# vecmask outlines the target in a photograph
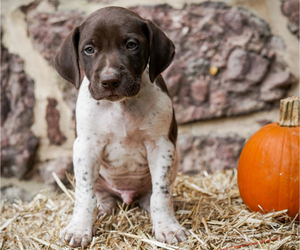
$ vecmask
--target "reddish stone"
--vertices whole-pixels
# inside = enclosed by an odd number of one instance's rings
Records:
[[[288,22],[289,20],[288,26],[289,30],[299,38],[299,4],[300,6],[299,0],[281,0],[282,2],[281,9],[284,15],[288,17]]]
[[[178,139],[178,144],[181,156],[181,161],[180,170],[187,174],[194,174],[203,171],[214,172],[218,170],[230,169],[231,168],[236,168],[239,156],[245,142],[245,139],[235,134],[229,134],[225,136],[216,136],[212,135],[206,136],[196,136],[181,134]]]
[[[39,168],[39,173],[42,178],[47,185],[54,187],[58,186],[57,185],[52,173],[54,172],[58,177],[64,184],[69,186],[71,184],[66,176],[67,173],[72,174],[73,174],[73,164],[72,157],[64,156],[66,157],[58,157],[55,159],[49,160],[45,162],[41,163],[40,167]]]
[[[82,13],[74,11],[58,11],[52,14],[48,13],[40,13],[30,12],[27,16],[28,32],[33,41],[34,45],[40,52],[44,57],[52,63],[54,57],[56,53],[60,47],[62,43],[67,36],[73,29],[75,27],[81,24],[84,18]]]
[[[1,172],[2,176],[7,177],[15,176],[19,178],[24,178],[27,173],[32,169],[35,160],[39,142],[38,138],[33,134],[31,130],[34,120],[33,110],[35,101],[34,94],[34,82],[24,71],[24,61],[18,56],[10,53],[1,45],[1,127]]]
[[[191,94],[195,102],[195,104],[200,104],[204,102],[206,100],[208,92],[208,82],[207,82],[203,80],[197,80],[199,81],[194,81],[191,86]]]
[[[278,68],[279,72],[287,70],[277,66],[284,64],[273,48],[273,36],[267,23],[244,9],[234,9],[221,2],[207,2],[200,4],[186,5],[183,9],[177,10],[167,5],[149,6],[142,6],[131,8],[141,16],[153,20],[168,36],[176,45],[176,54],[170,70],[163,73],[167,84],[170,90],[179,124],[195,121],[227,116],[234,116],[278,107],[279,96],[284,96],[291,85],[295,82],[291,77],[284,86],[276,87],[272,92],[273,98],[268,101],[264,99],[259,99],[265,79],[274,74],[273,68]],[[210,67],[218,67],[218,73],[214,75],[209,74]],[[277,50],[281,49],[275,44]],[[274,96],[275,91],[279,94]]]
[[[57,103],[56,99],[52,98],[48,98],[48,103],[46,111],[47,132],[48,138],[51,144],[60,145],[67,139],[60,130],[59,123],[60,115],[58,109],[56,108],[58,103]]]
[[[240,35],[243,31],[243,21],[244,23],[242,12],[234,10],[230,10],[223,15],[223,19],[226,24],[227,25],[235,32]]]
[[[248,52],[242,49],[235,49],[230,55],[227,62],[227,69],[225,73],[225,80],[244,80],[245,76],[245,74],[249,71],[250,65]]]

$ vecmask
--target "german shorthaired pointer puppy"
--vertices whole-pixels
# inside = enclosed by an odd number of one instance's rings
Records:
[[[55,66],[59,74],[74,85],[79,91],[76,109],[76,123],[77,136],[73,148],[74,154],[73,158],[76,183],[75,196],[75,205],[72,219],[68,225],[61,233],[61,239],[68,242],[69,246],[77,246],[86,247],[92,238],[93,226],[97,216],[110,214],[119,197],[127,205],[135,199],[139,199],[140,206],[151,213],[154,234],[157,240],[163,242],[171,242],[184,241],[189,234],[187,230],[179,224],[175,217],[172,202],[172,184],[177,174],[179,162],[178,152],[176,147],[177,131],[177,126],[171,101],[164,80],[160,74],[168,67],[174,56],[175,46],[158,27],[150,21],[143,19],[132,11],[118,7],[107,7],[99,10],[90,15],[84,23],[74,29],[64,42],[55,59]]]

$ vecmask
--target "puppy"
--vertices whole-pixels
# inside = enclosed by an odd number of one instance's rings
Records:
[[[163,242],[171,242],[184,241],[189,234],[187,230],[179,224],[175,217],[172,202],[172,184],[177,175],[179,160],[176,144],[177,134],[177,126],[171,101],[164,80],[160,74],[168,67],[174,56],[175,46],[160,29],[151,21],[143,19],[132,11],[118,7],[109,7],[98,10],[92,14],[66,38],[55,58],[55,67],[59,74],[74,85],[79,91],[76,109],[76,126],[77,136],[73,148],[73,160],[76,183],[75,196],[75,205],[72,219],[68,225],[61,233],[61,239],[68,242],[71,247],[86,247],[91,241],[94,223],[98,215],[110,214],[118,198],[127,204],[138,198],[140,206],[151,213],[154,234],[157,240]]]

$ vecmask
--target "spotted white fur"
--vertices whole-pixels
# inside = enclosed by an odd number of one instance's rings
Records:
[[[61,238],[67,240],[72,247],[80,245],[84,247],[91,241],[93,225],[98,214],[110,214],[118,196],[128,205],[137,196],[140,200],[140,206],[150,212],[153,224],[153,231],[157,240],[164,242],[175,242],[185,240],[189,233],[185,228],[180,226],[174,215],[172,200],[172,184],[177,174],[179,161],[176,146],[170,140],[168,136],[172,117],[172,104],[168,95],[161,90],[159,86],[149,80],[148,72],[144,71],[142,78],[141,89],[137,95],[115,102],[104,100],[98,101],[92,98],[88,90],[89,80],[85,77],[80,88],[76,107],[77,131],[77,137],[74,143],[74,153],[73,157],[76,181],[75,198],[75,205],[72,219],[68,226],[61,232]]]

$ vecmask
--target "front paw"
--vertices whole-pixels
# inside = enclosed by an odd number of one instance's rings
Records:
[[[161,221],[156,223],[153,226],[153,232],[155,235],[156,240],[157,240],[164,243],[169,243],[173,244],[178,242],[185,241],[190,234],[187,230],[186,228],[180,226],[180,225],[177,221],[173,221],[170,223],[166,221],[164,222]]]
[[[84,223],[76,222],[71,221],[67,227],[61,231],[60,235],[60,239],[67,244],[72,247],[80,247],[84,248],[91,242],[92,236],[92,226],[88,225],[84,225]]]

